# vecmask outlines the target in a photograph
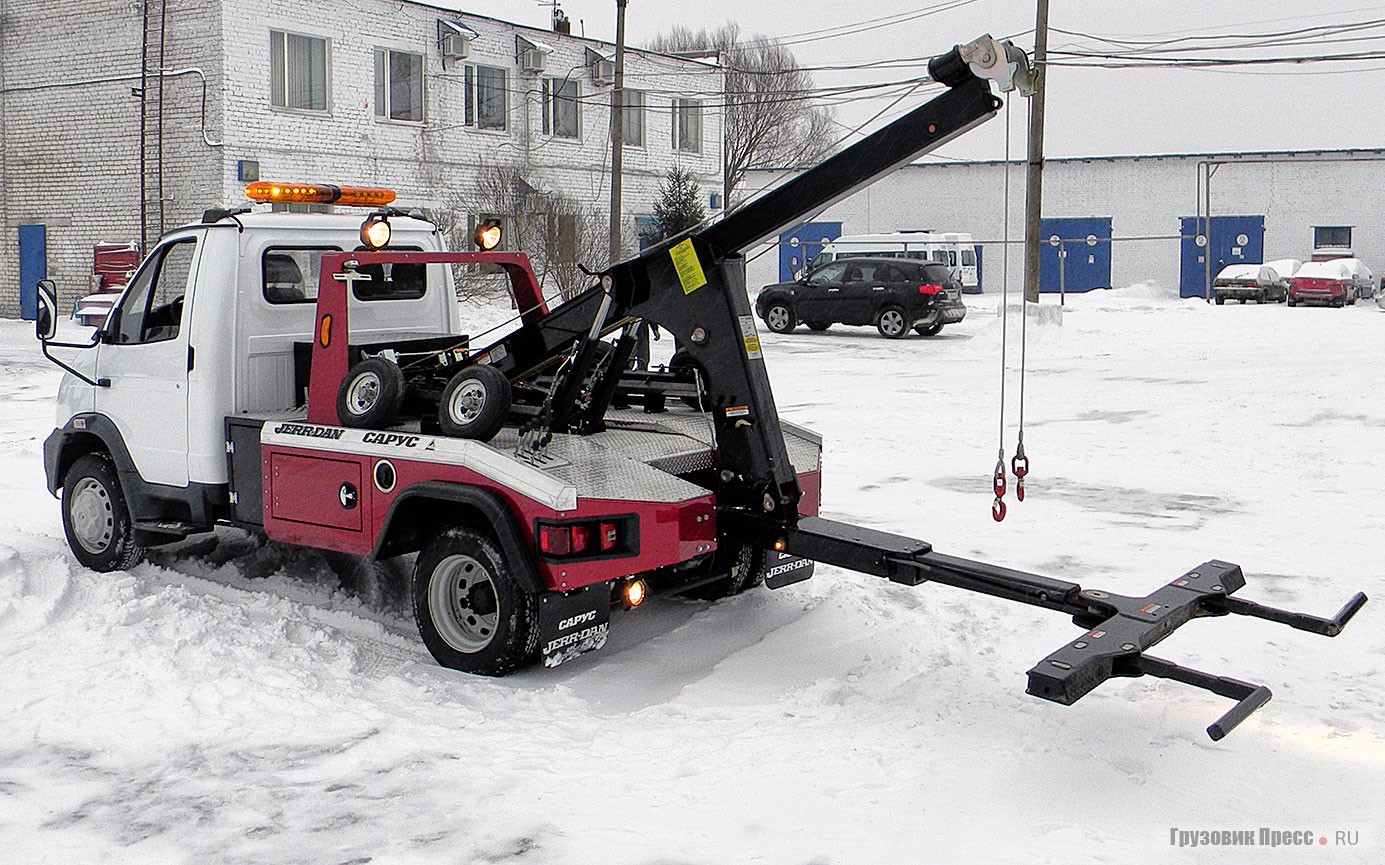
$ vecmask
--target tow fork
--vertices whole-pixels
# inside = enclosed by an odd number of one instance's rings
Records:
[[[1109,678],[1151,676],[1183,682],[1238,702],[1206,730],[1212,740],[1220,740],[1272,697],[1269,687],[1196,670],[1144,653],[1192,619],[1233,614],[1260,618],[1331,638],[1337,636],[1369,599],[1357,592],[1331,619],[1280,609],[1231,596],[1246,584],[1241,566],[1218,560],[1207,561],[1144,597],[1130,597],[1013,569],[934,552],[928,542],[817,517],[802,517],[791,527],[774,526],[771,521],[744,515],[748,530],[763,543],[799,556],[877,576],[910,586],[935,582],[1069,614],[1084,633],[1045,658],[1028,671],[1027,694],[1065,705],[1071,705]]]

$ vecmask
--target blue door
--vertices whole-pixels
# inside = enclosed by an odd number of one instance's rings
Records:
[[[1209,295],[1208,268],[1210,257],[1210,276],[1214,279],[1221,268],[1231,264],[1263,262],[1264,216],[1213,216],[1205,245],[1197,243],[1205,220],[1195,217],[1182,217],[1181,222],[1181,246],[1180,297],[1205,297]]]
[[[841,236],[841,222],[812,222],[802,224],[781,233],[779,243],[779,280],[784,283],[801,277],[806,266],[821,251],[823,244]]]
[[[974,246],[975,251],[977,274],[977,285],[973,288],[964,288],[964,292],[970,294],[979,294],[983,292],[984,283],[983,266],[983,247],[979,243]]]
[[[31,224],[18,226],[20,294],[21,315],[24,320],[34,320],[37,316],[37,281],[47,278],[46,257],[46,226],[42,224]]]
[[[1111,287],[1111,249],[1112,221],[1110,217],[1046,218],[1041,223],[1042,244],[1040,250],[1040,293],[1081,292]],[[1060,260],[1063,268],[1060,281]],[[1066,254],[1060,257],[1060,251]]]

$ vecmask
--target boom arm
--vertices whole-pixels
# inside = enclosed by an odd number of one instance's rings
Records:
[[[745,288],[743,250],[826,207],[993,116],[1001,104],[986,81],[971,70],[990,68],[962,58],[979,43],[1004,53],[988,36],[933,59],[929,74],[949,88],[944,93],[794,179],[739,208],[707,228],[665,241],[603,272],[601,283],[524,326],[480,354],[515,381],[546,367],[592,334],[604,333],[638,317],[670,331],[700,373],[714,419],[721,458],[718,495],[722,505],[767,514],[786,525],[795,522],[800,491],[788,459]],[[595,355],[580,348],[566,373],[568,383],[583,380]],[[555,429],[562,429],[564,405],[555,407]]]

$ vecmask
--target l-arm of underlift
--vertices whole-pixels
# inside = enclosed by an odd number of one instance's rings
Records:
[[[1233,614],[1265,619],[1319,635],[1336,637],[1368,600],[1358,591],[1331,619],[1275,608],[1231,596],[1246,584],[1241,566],[1216,559],[1203,563],[1147,595],[1136,597],[1083,587],[1075,583],[935,552],[927,542],[822,518],[804,517],[788,528],[749,514],[740,514],[741,528],[764,546],[912,586],[933,582],[1068,614],[1085,633],[1040,661],[1028,672],[1027,694],[1069,706],[1109,678],[1151,676],[1179,681],[1237,701],[1235,705],[1206,730],[1214,741],[1222,738],[1272,697],[1269,687],[1209,674],[1143,653],[1192,619]]]

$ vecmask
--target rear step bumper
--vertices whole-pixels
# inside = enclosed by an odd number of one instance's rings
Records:
[[[1328,637],[1337,636],[1368,600],[1359,591],[1331,619],[1283,610],[1232,597],[1246,583],[1240,566],[1219,560],[1208,561],[1143,597],[1129,597],[1021,571],[937,553],[926,542],[822,518],[806,517],[786,528],[755,517],[738,516],[757,542],[797,555],[911,585],[935,582],[1066,613],[1086,632],[1041,661],[1028,672],[1027,694],[1068,706],[1110,678],[1152,676],[1179,681],[1237,701],[1236,705],[1206,730],[1213,741],[1221,738],[1272,697],[1268,687],[1200,672],[1143,653],[1194,618],[1235,614],[1260,618]]]

